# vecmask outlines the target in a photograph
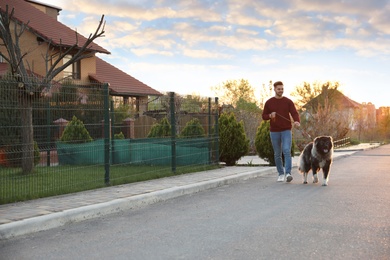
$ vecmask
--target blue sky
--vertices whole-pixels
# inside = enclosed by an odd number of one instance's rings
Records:
[[[198,94],[202,96],[216,96],[210,88],[219,85],[228,80],[247,79],[258,95],[263,84],[279,80],[284,81],[286,97],[297,86],[304,82],[327,81],[340,81],[342,92],[357,102],[371,102],[377,107],[390,105],[390,50],[390,0],[265,0],[261,1],[241,0],[212,1],[208,0],[157,0],[153,1],[143,0],[39,0],[62,8],[59,18],[61,22],[87,36],[94,31],[102,14],[106,20],[105,38],[100,39],[96,42],[110,51],[112,55],[99,55],[103,59],[155,89],[163,92],[172,91],[182,94]]]

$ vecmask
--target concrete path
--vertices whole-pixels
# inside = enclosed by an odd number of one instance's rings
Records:
[[[148,205],[187,194],[191,194],[213,188],[273,173],[277,178],[275,167],[263,166],[268,163],[257,156],[246,156],[237,162],[238,166],[224,167],[218,169],[142,182],[110,187],[89,191],[10,204],[0,205],[0,240],[62,226],[71,223]],[[359,150],[373,149],[381,144],[364,144],[336,150],[334,154],[335,160],[348,156]],[[296,168],[298,156],[294,156],[293,161],[293,167]],[[295,169],[295,181],[301,181]]]

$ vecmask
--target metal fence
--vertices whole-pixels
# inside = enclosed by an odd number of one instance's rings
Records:
[[[80,83],[58,81],[47,87],[35,86],[39,91],[26,93],[17,80],[2,78],[0,82],[0,204],[61,194],[162,177],[189,172],[218,164],[218,99],[188,96],[181,96],[175,93],[169,93],[160,97],[146,98],[123,96],[110,96],[108,84]],[[26,141],[31,133],[34,140],[29,146]],[[27,170],[29,162],[33,163],[32,171]]]

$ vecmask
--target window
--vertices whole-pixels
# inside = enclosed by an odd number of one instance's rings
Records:
[[[74,63],[65,68],[63,71],[64,78],[80,79],[81,77],[81,70],[80,61],[78,61]],[[69,61],[72,57],[71,55],[66,55],[63,59],[63,64],[64,64]]]

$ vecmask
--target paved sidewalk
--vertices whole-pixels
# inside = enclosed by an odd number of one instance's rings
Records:
[[[0,205],[0,240],[62,226],[67,224],[126,210],[136,208],[184,195],[194,193],[221,186],[271,174],[277,175],[275,167],[264,166],[266,162],[257,156],[246,156],[237,162],[239,166],[225,167],[213,170],[176,176],[154,180],[110,187],[89,191],[22,202]],[[359,150],[371,149],[379,146],[379,144],[363,144],[335,151],[334,158],[336,159],[348,156]],[[298,156],[294,156],[293,161],[293,168],[297,166]]]

